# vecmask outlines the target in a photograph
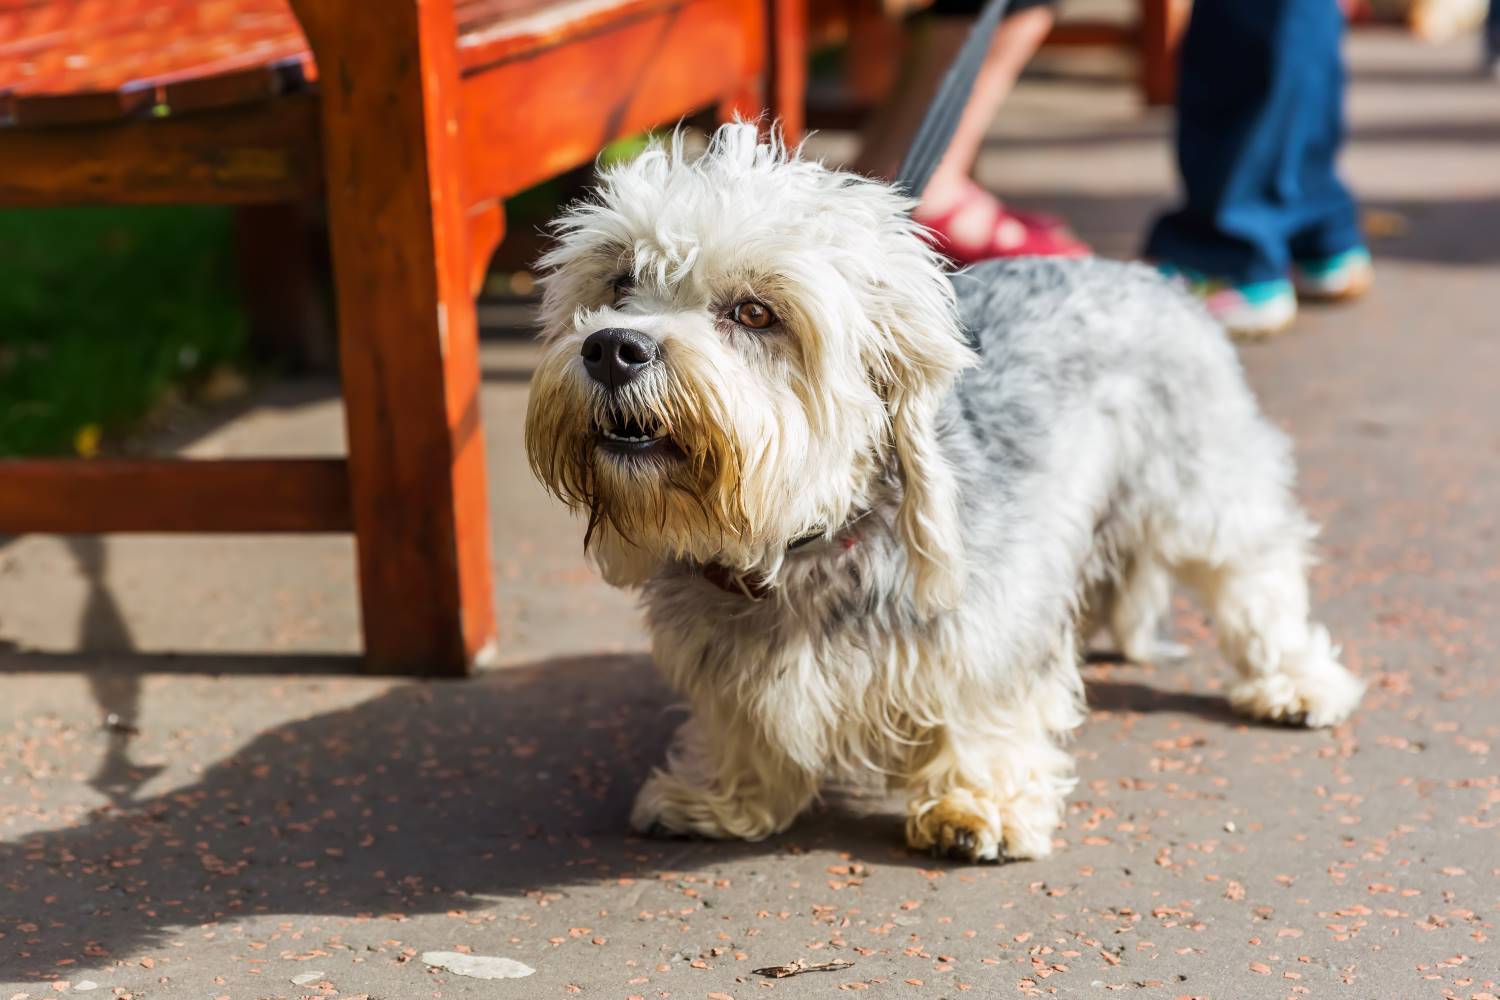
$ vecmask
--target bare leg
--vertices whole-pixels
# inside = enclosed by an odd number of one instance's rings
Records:
[[[986,132],[1026,62],[1032,57],[1054,24],[1051,8],[1044,6],[1023,10],[1001,22],[954,136],[924,195],[923,211],[939,212],[959,196],[976,160]],[[908,55],[906,69],[890,101],[874,117],[865,131],[856,169],[871,175],[893,177],[939,81],[961,46],[971,23],[965,19],[933,18],[919,28]]]

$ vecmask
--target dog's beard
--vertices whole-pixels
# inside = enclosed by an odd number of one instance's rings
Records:
[[[606,548],[633,547],[645,559],[682,558],[706,562],[744,549],[756,533],[745,474],[748,442],[732,433],[728,415],[738,404],[727,399],[711,379],[691,379],[666,366],[637,383],[609,392],[576,372],[576,345],[567,342],[554,348],[536,371],[527,416],[527,447],[534,472],[552,493],[588,517],[585,546],[598,541]]]

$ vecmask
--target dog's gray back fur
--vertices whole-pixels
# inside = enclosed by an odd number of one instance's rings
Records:
[[[1226,410],[1238,419],[1254,415],[1255,405],[1244,385],[1237,357],[1222,330],[1195,301],[1171,287],[1150,268],[1104,260],[1062,261],[1042,257],[989,262],[953,275],[962,322],[981,360],[959,380],[950,401],[944,441],[951,460],[964,477],[966,498],[976,512],[992,503],[996,488],[1008,492],[1043,461],[1067,419],[1091,408],[1104,408],[1115,420],[1124,417],[1167,459],[1191,460],[1222,428],[1201,426],[1206,413]]]
[[[973,570],[1007,563],[1001,548],[1014,541],[1015,523],[1032,502],[1043,505],[1028,516],[1087,516],[1094,550],[1081,554],[1079,586],[1096,583],[1129,554],[1143,532],[1168,534],[1166,521],[1185,515],[1190,497],[1216,498],[1210,506],[1227,514],[1238,507],[1233,498],[1291,486],[1292,466],[1287,440],[1261,418],[1229,339],[1198,303],[1145,266],[1095,259],[1079,261],[1034,258],[986,263],[954,275],[962,321],[979,354],[979,365],[962,376],[949,402],[943,442],[948,458],[960,475],[966,520],[973,530],[967,553]],[[1081,479],[1085,495],[1053,495],[1060,477]],[[1221,530],[1213,525],[1188,525],[1196,538]],[[1037,534],[1029,523],[1023,543],[1034,544]]]
[[[1231,557],[1249,537],[1270,537],[1277,526],[1253,522],[1295,510],[1288,493],[1293,473],[1288,441],[1261,418],[1227,336],[1198,303],[1145,266],[1095,259],[1080,261],[1035,258],[986,263],[953,275],[962,321],[980,361],[960,379],[945,409],[942,445],[958,475],[968,533],[964,555],[970,576],[966,608],[993,617],[1021,616],[1044,626],[1037,635],[1076,628],[1085,609],[1103,615],[1113,589],[1138,555],[1165,562]],[[1034,650],[1038,669],[1056,666],[1054,647]]]

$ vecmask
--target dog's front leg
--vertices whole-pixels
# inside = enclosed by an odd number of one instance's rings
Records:
[[[994,704],[981,713],[933,731],[905,776],[911,793],[906,828],[907,842],[911,848],[966,861],[1041,858],[1051,853],[1053,833],[1061,822],[1065,799],[1076,782],[1073,758],[1057,742],[1078,720],[1075,686],[1059,679],[1015,700]]]
[[[816,793],[818,776],[807,772],[741,724],[727,723],[702,724],[695,716],[677,730],[666,768],[656,769],[639,790],[631,816],[631,827],[642,833],[692,835],[721,839],[759,840],[786,829]]]

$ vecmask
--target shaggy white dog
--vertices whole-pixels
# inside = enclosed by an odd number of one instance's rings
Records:
[[[1083,717],[1079,638],[1104,623],[1130,657],[1151,658],[1174,577],[1203,595],[1238,677],[1230,699],[1247,716],[1325,727],[1348,716],[1363,686],[1339,664],[1325,629],[1308,622],[1307,545],[1313,531],[1293,497],[1289,442],[1260,416],[1226,336],[1194,302],[1143,267],[1096,261],[1019,260],[947,275],[910,218],[910,200],[885,185],[805,161],[738,124],[720,129],[701,158],[686,156],[679,140],[604,172],[596,198],[567,210],[545,265],[545,356],[534,377],[526,427],[533,470],[558,497],[588,516],[586,544],[611,584],[643,589],[657,665],[692,706],[665,766],[645,782],[631,818],[637,829],[754,839],[785,829],[832,773],[878,773],[909,792],[909,845],[971,860],[1047,855],[1075,772],[1060,743]]]

